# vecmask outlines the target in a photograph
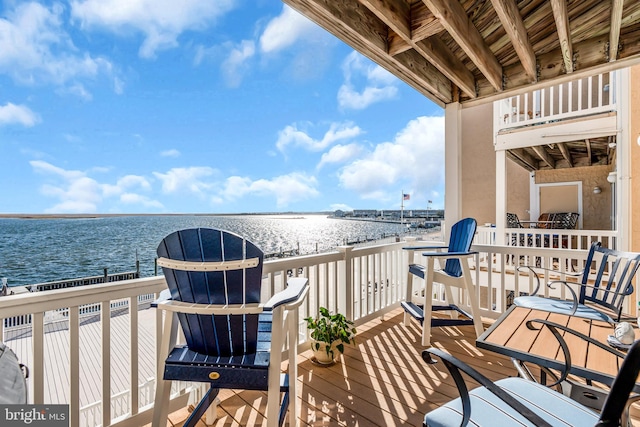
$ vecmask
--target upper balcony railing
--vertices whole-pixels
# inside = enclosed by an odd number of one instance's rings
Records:
[[[23,363],[27,363],[30,370],[29,387],[31,403],[69,403],[71,426],[138,426],[150,422],[156,375],[157,337],[161,335],[161,315],[148,307],[149,295],[156,295],[167,286],[162,276],[113,283],[9,296],[0,298],[0,312],[4,318],[20,317],[29,320],[22,331],[16,331],[14,326],[0,328],[0,337],[9,347],[22,346],[17,352]],[[412,261],[403,247],[441,242],[409,241],[362,247],[345,246],[326,253],[265,261],[263,290],[265,299],[283,287],[290,276],[309,277],[310,289],[307,300],[301,308],[299,329],[301,345],[305,345],[307,333],[303,318],[317,313],[320,306],[343,313],[360,325],[398,307],[402,297],[409,262],[422,262],[421,252],[415,251]],[[461,294],[460,305],[469,307],[471,298],[478,299],[482,317],[496,319],[507,307],[510,293],[530,292],[534,284],[528,276],[516,273],[516,264],[529,262],[547,266],[557,265],[563,271],[578,269],[586,257],[587,250],[498,246],[491,243],[491,235],[489,230],[479,234],[473,249],[478,252],[471,264],[477,291],[474,295]],[[185,404],[190,387],[180,383],[173,394],[174,409]],[[83,316],[86,306],[101,308],[89,310],[95,316],[90,319]],[[84,396],[91,391],[95,393],[89,402]],[[434,287],[434,299],[443,294]]]
[[[615,84],[616,71],[580,79],[510,97],[494,103],[494,110],[496,117],[496,131],[526,126],[542,124],[562,120],[612,111],[616,109]]]

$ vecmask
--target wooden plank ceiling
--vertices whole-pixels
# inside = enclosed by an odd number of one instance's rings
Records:
[[[584,139],[574,141],[507,150],[507,157],[530,172],[538,170],[556,169],[614,164],[616,159],[616,136],[605,136],[600,138]]]
[[[308,0],[282,0],[441,106],[458,101],[464,104],[485,102],[582,76],[619,68],[640,62],[640,1],[636,0]]]

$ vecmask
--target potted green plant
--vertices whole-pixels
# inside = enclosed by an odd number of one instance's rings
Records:
[[[310,317],[305,318],[307,323],[307,327],[310,331],[311,345],[316,361],[321,364],[332,364],[339,353],[344,353],[344,344],[354,344],[356,331],[353,321],[348,320],[344,315],[339,313],[333,314],[325,307],[320,307],[318,316],[316,318]]]

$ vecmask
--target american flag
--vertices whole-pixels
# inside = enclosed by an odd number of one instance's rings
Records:
[[[410,194],[403,194],[403,200],[410,200]]]

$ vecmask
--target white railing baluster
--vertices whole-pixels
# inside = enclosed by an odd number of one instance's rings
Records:
[[[592,76],[588,76],[588,92],[587,90],[588,97],[588,104],[587,108],[589,109],[593,108],[593,80]]]
[[[138,335],[138,296],[131,296],[129,300],[129,317],[130,339],[130,382],[131,392],[129,393],[130,399],[130,413],[133,415],[137,414],[139,410],[139,391],[138,387],[139,381],[139,352],[138,348],[139,344]]]
[[[110,301],[103,301],[101,304],[101,324],[102,360],[102,403],[101,407],[102,411],[102,425],[107,426],[111,424],[111,402],[110,404],[111,389],[111,324]]]
[[[44,404],[44,336],[44,312],[37,312],[32,314],[32,334],[33,356],[33,367],[31,370],[33,377],[33,404]]]
[[[70,392],[69,396],[70,402],[80,402],[80,341],[79,310],[79,306],[73,306],[69,308],[69,358]],[[80,409],[78,404],[70,406],[70,427],[79,427],[80,423]]]
[[[601,107],[603,104],[603,90],[604,92],[603,85],[603,75],[599,73],[598,78],[598,86],[597,90],[598,102],[598,107]]]
[[[583,79],[582,78],[578,80],[577,84],[578,86],[577,91],[578,89],[578,103],[577,101],[578,106],[577,110],[580,111],[581,111],[584,109],[582,103],[583,80]]]

